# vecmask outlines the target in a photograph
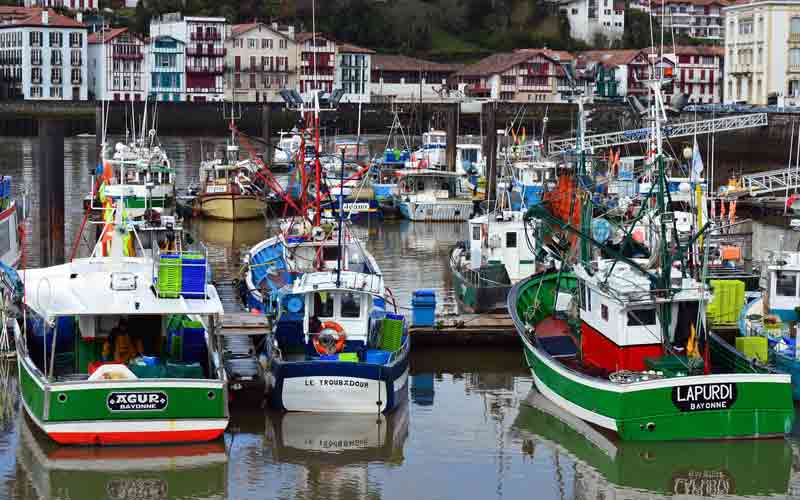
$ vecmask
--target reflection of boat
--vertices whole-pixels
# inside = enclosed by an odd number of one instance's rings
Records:
[[[263,239],[265,232],[265,226],[262,220],[257,219],[238,221],[227,221],[219,220],[199,219],[192,222],[192,228],[196,230],[198,235],[205,244],[211,247],[227,248],[237,249],[242,246],[251,246]]]
[[[525,441],[524,448],[535,454],[540,444],[557,453],[565,453],[575,460],[575,498],[605,498],[646,499],[666,498],[675,495],[742,497],[787,494],[792,476],[793,446],[784,440],[758,440],[650,443],[614,441],[581,420],[563,411],[541,395],[538,391],[532,390],[527,402],[533,407],[523,406],[513,425],[513,430]]]
[[[154,447],[64,447],[53,444],[37,433],[27,419],[20,418],[20,444],[17,450],[17,462],[40,498],[102,499],[109,498],[117,500],[138,499],[173,499],[196,498],[212,499],[226,497],[227,465],[224,443],[220,442]]]
[[[267,437],[273,444],[278,461],[305,464],[325,463],[346,465],[351,463],[380,461],[400,465],[403,460],[403,447],[408,436],[409,422],[409,404],[403,404],[394,412],[388,415],[362,414],[329,414],[269,412],[267,419]]]

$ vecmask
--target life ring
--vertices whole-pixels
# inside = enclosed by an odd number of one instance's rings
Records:
[[[318,334],[314,335],[312,340],[315,350],[322,355],[328,355],[341,352],[344,348],[346,341],[346,335],[342,326],[335,322],[331,321],[322,322],[322,329]]]

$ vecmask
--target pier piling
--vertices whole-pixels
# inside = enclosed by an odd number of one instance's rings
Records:
[[[497,134],[496,111],[496,102],[487,102],[482,105],[482,112],[485,122],[485,127],[484,127],[486,139],[484,143],[485,147],[484,156],[486,159],[486,198],[488,206],[487,210],[493,209],[493,202],[496,196],[497,188]]]
[[[265,142],[264,158],[264,162],[269,165],[274,157],[273,152],[272,136],[271,107],[269,104],[263,104],[261,111],[261,128],[262,138]]]
[[[40,119],[38,123],[38,133],[39,145],[38,164],[40,181],[39,186],[40,221],[39,228],[41,266],[45,267],[65,263],[65,243],[64,228],[65,202],[64,195],[65,189],[64,176],[64,121],[56,119]]]
[[[103,106],[95,106],[95,136],[96,154],[94,160],[99,161],[102,155],[102,150],[103,132],[104,134],[103,125],[104,120],[103,113]]]
[[[452,171],[456,171],[457,148],[456,148],[458,137],[458,119],[459,103],[449,104],[446,115],[446,131],[447,135],[446,152],[446,161],[448,168]]]

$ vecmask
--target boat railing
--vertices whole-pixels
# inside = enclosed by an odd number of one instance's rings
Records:
[[[502,287],[508,286],[508,284],[494,281],[489,279],[481,274],[480,272],[470,268],[466,265],[462,265],[460,261],[460,252],[451,251],[450,264],[452,272],[460,276],[462,280],[472,286],[485,288]],[[460,244],[465,251],[469,248],[468,243],[465,241]]]

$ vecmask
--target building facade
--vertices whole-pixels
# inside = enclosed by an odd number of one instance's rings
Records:
[[[34,7],[44,8],[63,7],[73,10],[81,11],[88,10],[97,10],[99,7],[99,0],[25,0],[24,5],[29,8]]]
[[[524,102],[563,102],[570,87],[563,65],[574,65],[574,58],[569,53],[544,49],[520,49],[510,53],[494,54],[457,72],[455,76],[465,95],[503,101]]]
[[[593,66],[592,74],[594,82],[593,95],[597,97],[614,98],[623,98],[627,96],[646,97],[649,92],[642,81],[652,77],[652,67],[647,51],[636,49],[603,51],[595,50],[582,52],[579,57],[579,66]]]
[[[340,102],[359,102],[366,103],[370,102],[371,92],[371,61],[374,51],[347,43],[338,45],[337,50],[335,88],[341,88],[345,92]]]
[[[177,39],[167,35],[149,39],[147,55],[147,69],[149,73],[149,97],[154,100],[180,102],[186,100],[185,44]]]
[[[227,53],[226,58],[225,93],[226,100],[234,100],[244,102],[283,102],[278,92],[283,89],[296,87],[297,69],[297,54],[294,27],[281,28],[278,24],[250,23],[232,26],[230,38],[226,42]]]
[[[84,25],[73,19],[57,14],[52,10],[30,9],[27,15],[8,20],[0,25],[0,74],[11,97],[35,100],[86,100],[88,96],[87,75],[87,31]]]
[[[735,4],[724,9],[726,30],[725,43],[725,73],[724,94],[726,103],[741,102],[758,105],[773,104],[796,106],[800,105],[800,0],[780,0],[770,1],[762,0]]]
[[[660,2],[652,2],[652,12],[662,24],[665,30],[672,33],[698,39],[712,41],[720,44],[724,41],[725,33],[722,9],[729,4],[728,0],[664,0]]]
[[[298,90],[305,100],[310,99],[313,91],[318,90],[331,93],[334,87],[336,58],[336,44],[333,39],[320,33],[303,32],[298,34],[296,38],[296,50],[299,69],[298,74]]]
[[[599,35],[610,41],[621,39],[625,26],[624,3],[617,0],[566,0],[559,3],[559,10],[568,18],[570,25],[570,34],[573,38],[581,40],[589,44],[594,44]]]
[[[224,17],[184,17],[177,13],[170,13],[151,20],[150,37],[170,36],[185,44],[185,90],[186,100],[200,102],[224,100],[224,81],[226,48],[224,44],[228,36],[229,26]]]
[[[89,60],[90,93],[96,100],[130,101],[143,101],[147,93],[147,88],[149,77],[146,66],[145,55],[146,47],[143,41],[125,28],[117,28],[106,31],[95,33],[89,36],[89,46],[88,50]]]
[[[371,58],[371,90],[373,100],[389,100],[399,102],[440,101],[447,92],[448,80],[457,70],[455,66],[427,61],[400,55],[374,54]]]
[[[663,57],[673,63],[675,68],[674,77],[675,93],[686,94],[691,104],[710,104],[722,102],[724,71],[724,51],[722,47],[702,46],[677,46]]]

